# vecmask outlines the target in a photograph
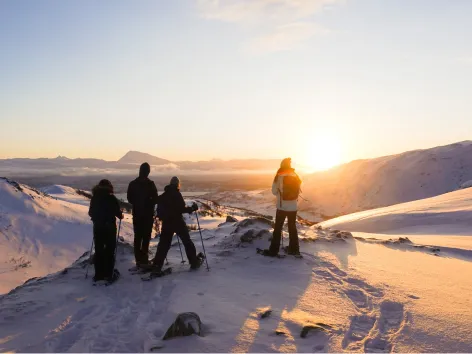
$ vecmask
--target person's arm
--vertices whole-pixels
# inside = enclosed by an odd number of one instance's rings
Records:
[[[177,200],[178,205],[178,209],[182,214],[187,213],[191,214],[194,210],[194,208],[193,206],[189,207],[186,206],[185,202],[181,193],[179,191],[178,193],[178,202]]]
[[[94,197],[92,197],[90,201],[90,203],[88,215],[93,219],[93,216],[95,208]]]
[[[133,182],[130,182],[127,191],[127,199],[130,204],[134,205],[134,195],[135,195],[133,186]]]
[[[113,208],[114,216],[118,218],[119,219],[123,219],[124,217],[121,209],[120,206],[118,199],[113,194]]]
[[[151,200],[153,207],[158,203],[158,192],[154,182],[151,181]]]
[[[278,175],[276,175],[273,182],[272,187],[272,194],[276,196],[280,195],[279,194],[279,188],[278,179]]]

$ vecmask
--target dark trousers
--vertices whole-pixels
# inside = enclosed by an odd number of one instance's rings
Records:
[[[148,256],[149,246],[154,222],[154,218],[151,216],[144,218],[139,218],[133,217],[134,239],[134,252],[136,264],[143,264],[147,265],[149,263]]]
[[[157,248],[156,255],[154,261],[154,266],[158,269],[162,269],[163,264],[169,250],[171,246],[172,240],[174,233],[176,233],[183,243],[188,260],[191,265],[198,263],[195,245],[191,240],[187,226],[183,219],[178,219],[176,220],[164,220],[162,223],[162,229],[159,242]]]
[[[273,236],[269,250],[272,253],[276,254],[279,252],[282,233],[282,229],[286,218],[288,219],[289,243],[288,250],[292,252],[299,252],[299,246],[298,235],[296,225],[296,221],[297,211],[290,212],[277,209],[276,216],[275,225],[274,229]]]
[[[113,274],[115,259],[116,237],[117,230],[115,223],[109,223],[107,224],[95,224],[93,228],[95,251],[94,261],[95,277],[101,279],[112,276]]]

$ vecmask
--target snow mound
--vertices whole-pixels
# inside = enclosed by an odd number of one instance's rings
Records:
[[[0,182],[0,293],[6,292],[30,278],[40,276],[63,269],[85,252],[90,246],[92,238],[92,229],[87,206],[56,199],[43,192],[22,184],[1,177]],[[125,226],[123,231],[130,234],[130,226]],[[62,192],[70,192],[71,188],[61,188]]]
[[[337,228],[350,231],[366,232],[371,233],[404,233],[409,232],[421,234],[454,234],[472,235],[472,189],[463,189],[431,198],[396,205],[384,208],[375,209],[352,214],[329,220],[319,224],[323,228]]]
[[[90,199],[86,197],[77,190],[73,188],[67,186],[59,185],[53,185],[47,187],[41,188],[41,191],[45,193],[58,200],[61,200],[73,203],[75,204],[86,205],[88,206],[90,202]]]

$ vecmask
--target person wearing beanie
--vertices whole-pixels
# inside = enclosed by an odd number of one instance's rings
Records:
[[[94,266],[95,270],[94,281],[99,281],[104,280],[113,281],[115,276],[114,267],[114,254],[116,246],[116,235],[117,231],[116,222],[116,218],[123,219],[123,215],[118,201],[113,192],[113,186],[109,180],[103,179],[92,190],[92,197],[90,202],[89,213],[93,223],[93,230],[95,250]]]
[[[128,201],[132,206],[134,237],[134,251],[136,266],[140,267],[149,265],[149,259],[148,257],[149,247],[154,221],[154,212],[158,197],[157,189],[154,182],[148,178],[151,169],[149,164],[145,162],[140,166],[139,175],[136,179],[129,183],[127,194]]]
[[[200,267],[202,261],[197,257],[195,245],[190,238],[188,229],[182,214],[187,213],[191,213],[198,210],[198,206],[195,202],[191,207],[187,207],[180,191],[180,181],[178,177],[172,177],[170,184],[165,187],[163,194],[159,196],[157,209],[158,213],[158,217],[162,220],[162,229],[157,249],[152,268],[152,273],[158,275],[161,273],[164,261],[170,248],[174,232],[179,236],[182,241],[191,269],[196,269]]]
[[[282,161],[273,181],[272,188],[272,192],[277,198],[277,207],[275,225],[273,235],[269,249],[264,250],[264,255],[273,257],[277,256],[280,248],[282,234],[282,230],[286,217],[288,220],[289,240],[289,244],[285,251],[291,255],[300,256],[299,247],[299,243],[296,225],[296,221],[298,206],[298,198],[300,193],[301,179],[295,172],[291,165],[291,158],[285,158]]]

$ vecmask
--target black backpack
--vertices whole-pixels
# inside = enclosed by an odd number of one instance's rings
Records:
[[[288,201],[297,200],[299,196],[300,192],[301,182],[300,178],[297,176],[287,175],[289,176],[283,176],[283,185],[282,200]]]

